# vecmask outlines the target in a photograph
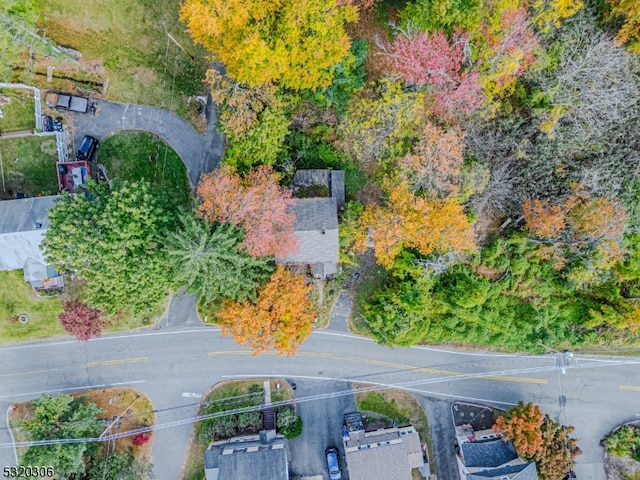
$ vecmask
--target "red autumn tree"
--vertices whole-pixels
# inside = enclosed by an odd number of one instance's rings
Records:
[[[99,337],[103,327],[108,326],[108,322],[103,319],[103,312],[93,308],[77,300],[64,301],[63,310],[58,317],[65,331],[74,336],[80,341],[87,341],[93,337]]]
[[[503,415],[497,418],[496,423],[493,427],[494,431],[503,435],[504,440],[512,440],[519,455],[528,457],[533,456],[540,452],[543,447],[543,439],[541,429],[544,419],[544,415],[538,406],[529,403],[524,404],[521,400],[517,406],[510,409]]]
[[[256,302],[225,302],[218,316],[223,335],[231,334],[235,341],[240,344],[248,344],[256,354],[273,348],[282,354],[293,355],[298,347],[311,333],[311,324],[315,318],[315,311],[308,296],[311,286],[305,284],[304,276],[293,274],[281,265],[279,265],[267,284],[259,293]]]
[[[278,176],[270,167],[260,166],[242,177],[226,165],[219,170],[202,176],[197,192],[201,202],[198,209],[201,215],[210,222],[224,224],[232,224],[242,227],[246,233],[241,246],[247,254],[255,257],[262,256],[284,256],[295,252],[297,247],[294,235],[295,214],[291,208],[291,191],[278,185]]]
[[[433,96],[435,114],[471,113],[482,105],[481,87],[478,73],[464,68],[466,38],[457,30],[450,42],[442,31],[432,33],[407,31],[399,34],[391,44],[385,47],[391,66],[397,75],[406,83],[421,87],[426,85]]]
[[[149,441],[151,437],[151,433],[142,432],[140,433],[135,435],[132,439],[132,443],[137,446],[139,446],[143,445]]]

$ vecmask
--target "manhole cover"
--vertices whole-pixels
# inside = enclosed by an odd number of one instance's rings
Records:
[[[28,322],[28,315],[24,314],[20,314],[22,315],[19,315],[18,320],[20,323],[24,324]]]

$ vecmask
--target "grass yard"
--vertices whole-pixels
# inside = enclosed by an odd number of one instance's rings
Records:
[[[369,417],[365,422],[370,421],[385,423],[391,423],[394,419],[399,426],[409,423],[414,426],[422,442],[427,445],[427,449],[431,472],[434,476],[436,472],[435,458],[428,420],[424,410],[414,396],[407,392],[399,390],[388,389],[379,391],[367,392],[359,392],[354,394],[357,409]],[[365,388],[371,386],[368,384],[354,384],[355,387]],[[418,474],[413,478],[421,478]]]
[[[35,109],[33,91],[25,89],[0,89],[0,98],[5,97],[10,101],[5,105],[0,101],[0,109],[4,115],[0,119],[0,133],[31,129],[35,127]]]
[[[22,270],[0,271],[0,345],[34,340],[57,336],[68,335],[58,321],[58,315],[62,310],[62,304],[65,299],[77,299],[82,300],[82,287],[72,283],[65,285],[66,292],[63,296],[53,297],[38,297],[24,280]],[[122,317],[113,322],[103,333],[113,333],[149,327],[164,315],[168,306],[169,296],[166,301],[162,304],[151,307],[150,311],[143,315],[134,315],[129,311],[123,313]],[[19,314],[28,314],[29,320],[25,325],[18,321]],[[143,317],[148,320],[143,323]]]
[[[130,181],[136,181],[143,178],[149,181],[161,191],[167,194],[177,203],[183,206],[189,206],[191,198],[191,190],[189,185],[185,166],[177,154],[162,140],[154,135],[143,132],[121,132],[107,138],[101,143],[98,153],[98,161],[106,167],[107,173],[112,180],[118,178]]]
[[[1,168],[0,173],[0,198],[11,199],[16,192],[24,192],[27,196],[52,195],[58,193],[58,186],[56,169],[57,153],[55,136],[29,136],[18,138],[8,138],[0,139]]]
[[[62,301],[60,297],[44,298],[38,297],[24,280],[22,270],[0,271],[0,344],[5,344],[66,334],[57,319],[58,314],[62,311]],[[26,324],[18,322],[19,314],[27,314],[29,318]]]
[[[89,73],[98,72],[103,80],[109,79],[107,95],[109,99],[122,102],[153,105],[173,110],[184,116],[188,109],[185,96],[203,94],[205,86],[202,82],[208,63],[204,49],[194,44],[186,32],[185,25],[178,20],[180,2],[163,0],[140,0],[135,2],[124,0],[52,0],[42,3],[43,19],[39,26],[47,37],[60,45],[73,48],[82,53],[83,78]],[[168,32],[194,57],[194,61],[168,38]],[[65,67],[56,66],[57,72]]]

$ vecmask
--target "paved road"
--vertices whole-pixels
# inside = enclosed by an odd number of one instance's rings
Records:
[[[66,112],[68,117],[73,121],[75,128],[74,144],[78,146],[85,135],[90,135],[100,140],[112,134],[122,130],[134,130],[151,132],[157,135],[168,143],[176,152],[185,164],[192,188],[196,185],[201,174],[211,171],[218,165],[222,157],[224,145],[224,137],[215,129],[217,114],[213,104],[209,101],[206,109],[208,124],[207,131],[204,136],[195,131],[191,125],[179,116],[159,108],[137,105],[116,103],[103,100],[98,100],[99,107],[95,115]]]
[[[528,356],[484,355],[425,348],[386,348],[366,339],[336,332],[315,332],[304,344],[297,355],[289,358],[270,354],[255,357],[213,328],[181,326],[126,335],[114,335],[84,343],[72,341],[55,341],[0,349],[0,413],[5,413],[10,401],[22,401],[34,398],[43,392],[70,392],[93,386],[128,384],[145,391],[159,411],[158,422],[163,425],[189,417],[194,413],[193,399],[182,397],[183,392],[200,393],[222,379],[240,376],[269,376],[291,378],[297,381],[340,379],[404,387],[419,395],[423,404],[429,405],[429,398],[440,399],[444,407],[437,411],[446,411],[446,401],[465,399],[508,407],[521,399],[537,403],[554,418],[575,426],[584,453],[578,460],[577,472],[582,480],[603,480],[604,474],[599,439],[618,424],[636,419],[640,397],[639,359],[628,359],[575,357],[571,359],[563,375],[554,356]],[[158,430],[154,450],[154,461],[159,480],[177,479],[189,427]],[[453,461],[449,438],[443,433],[434,437],[436,451],[441,453],[440,463]],[[11,448],[0,448],[0,462],[14,464]],[[11,443],[2,414],[0,429],[0,444]],[[442,468],[441,480],[456,480]],[[562,408],[559,400],[562,396],[567,399]]]

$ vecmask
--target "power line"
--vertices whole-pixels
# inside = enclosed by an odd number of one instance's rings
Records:
[[[408,389],[419,386],[446,382],[504,376],[510,376],[523,373],[534,373],[558,371],[562,368],[557,365],[548,365],[548,366],[478,373],[460,374],[393,384],[378,384],[363,388],[343,390],[338,392],[325,393],[271,403],[271,407],[277,407],[351,395],[355,392],[369,392],[393,389]],[[108,441],[133,436],[140,433],[144,433],[191,424],[210,419],[236,414],[260,410],[261,406],[257,405],[233,409],[201,415],[197,415],[174,421],[139,428],[123,432],[103,436],[102,438],[83,438],[77,439],[73,438],[41,440],[36,441],[16,442],[14,446],[23,447],[70,443],[92,443]],[[602,366],[611,366],[611,363],[594,365],[590,364],[572,365],[565,368],[574,369],[596,368]],[[178,409],[187,406],[181,406],[147,412],[148,413],[155,413]],[[14,448],[12,443],[0,444],[0,448]],[[623,361],[614,363],[640,363],[640,361],[632,362]],[[219,400],[229,400],[237,397],[226,397]]]

